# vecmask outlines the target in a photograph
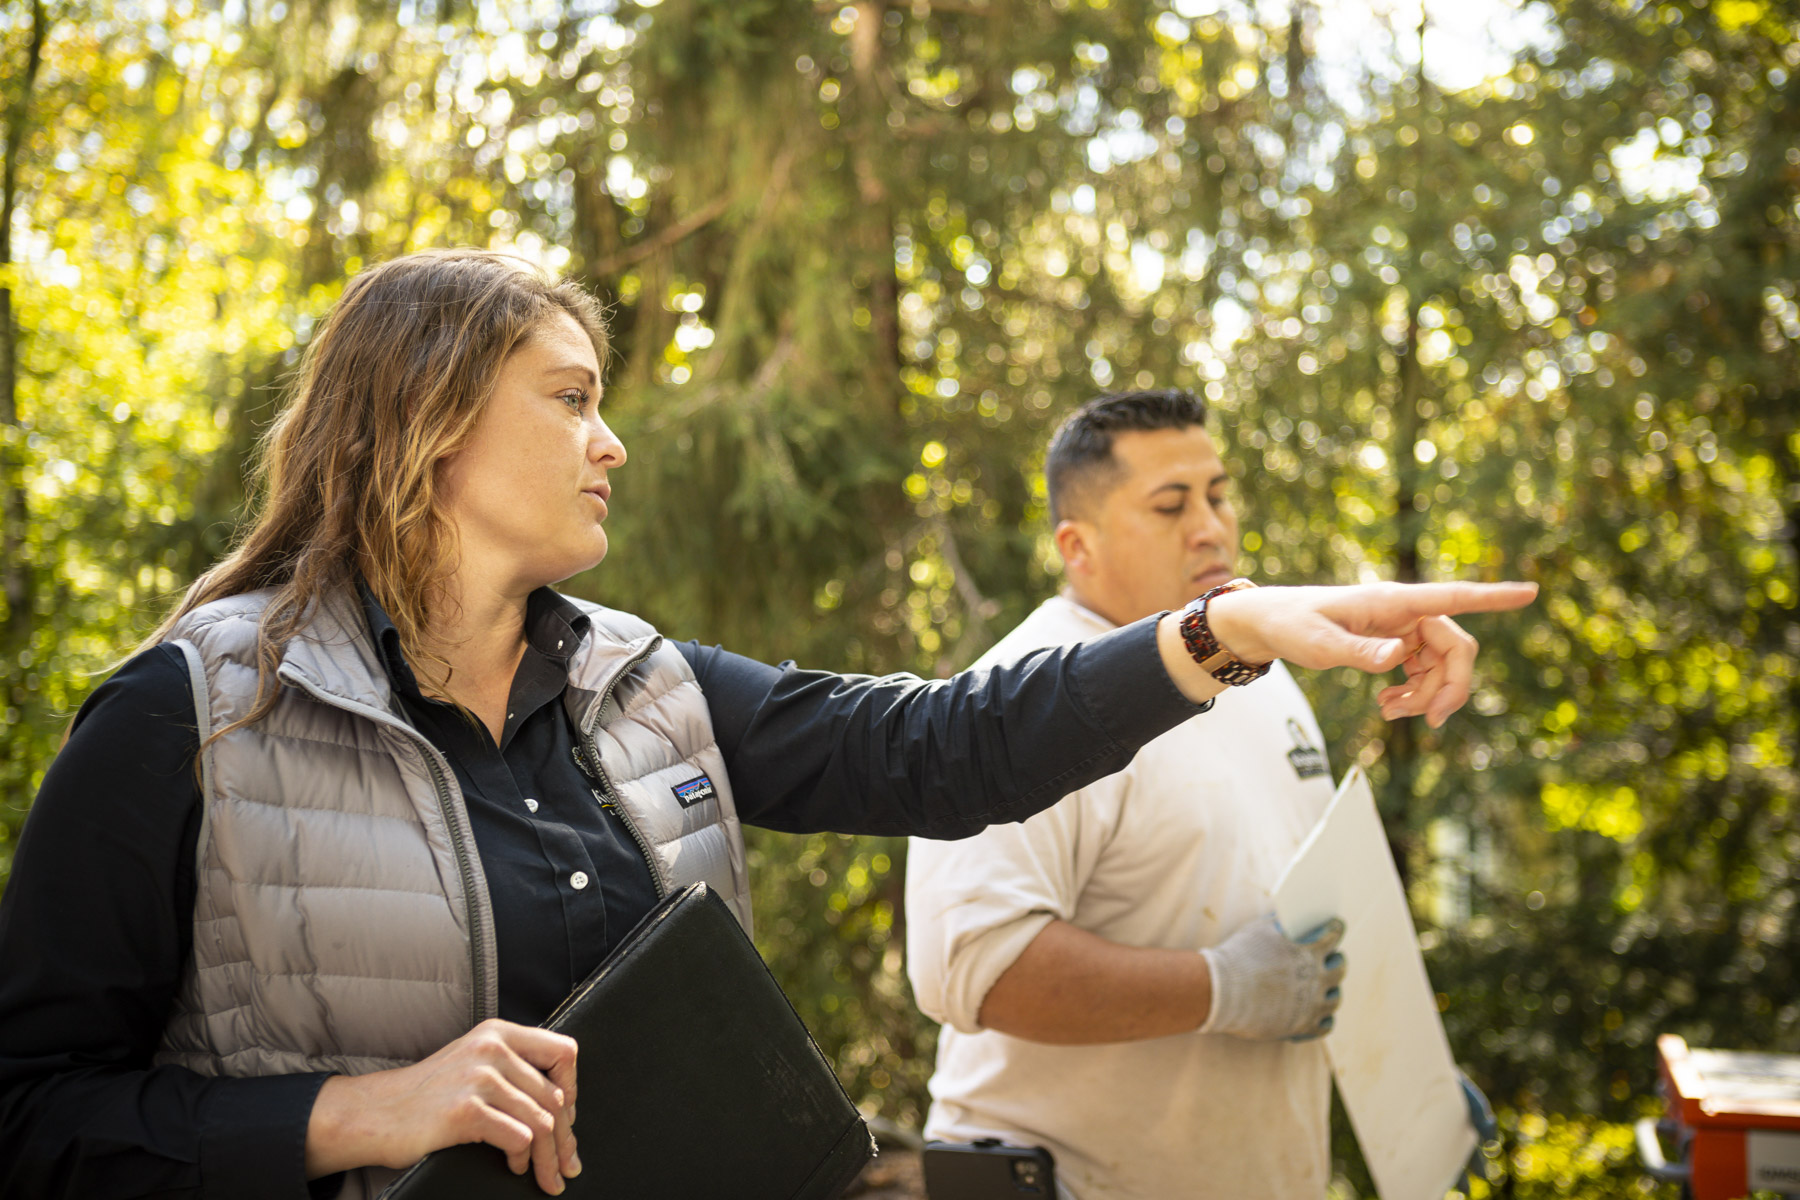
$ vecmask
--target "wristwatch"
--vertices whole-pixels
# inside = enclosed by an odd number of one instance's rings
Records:
[[[1179,627],[1185,646],[1194,660],[1218,681],[1229,686],[1241,686],[1262,677],[1270,668],[1271,662],[1256,664],[1243,661],[1222,645],[1210,627],[1207,614],[1207,605],[1214,597],[1227,593],[1256,587],[1251,580],[1239,577],[1213,588],[1188,604],[1182,612]]]

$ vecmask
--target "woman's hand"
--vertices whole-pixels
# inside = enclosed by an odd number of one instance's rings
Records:
[[[433,1150],[469,1142],[485,1142],[503,1150],[515,1175],[532,1168],[540,1188],[556,1196],[581,1169],[572,1128],[576,1099],[576,1042],[564,1035],[495,1019],[486,1021],[429,1057],[409,1067],[357,1076],[333,1076],[320,1089],[309,1122],[305,1150],[306,1174],[309,1179],[363,1166],[408,1167]]]
[[[1307,668],[1349,666],[1374,674],[1405,666],[1408,681],[1385,689],[1377,696],[1384,718],[1423,715],[1435,729],[1468,700],[1477,642],[1448,617],[1453,614],[1517,609],[1534,600],[1538,585],[1527,583],[1465,583],[1411,584],[1383,583],[1342,587],[1254,588],[1222,594],[1208,603],[1208,620],[1221,645],[1244,661],[1256,663],[1279,658]],[[1173,680],[1189,698],[1201,702],[1224,689],[1188,656],[1179,633],[1179,614],[1169,614],[1159,628],[1159,648]]]

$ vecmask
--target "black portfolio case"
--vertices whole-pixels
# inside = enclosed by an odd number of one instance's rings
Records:
[[[579,1042],[576,1134],[583,1170],[562,1193],[565,1200],[604,1197],[608,1200],[836,1200],[875,1152],[871,1134],[829,1065],[724,903],[700,883],[668,896],[545,1023]],[[380,1200],[543,1200],[532,1173],[512,1175],[500,1150],[474,1143],[432,1153],[385,1189]]]

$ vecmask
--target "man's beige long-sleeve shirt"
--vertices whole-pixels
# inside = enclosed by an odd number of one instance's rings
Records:
[[[1287,1200],[1322,1197],[1329,1181],[1329,1070],[1321,1043],[1252,1042],[1197,1033],[1133,1042],[1087,1046],[1046,1046],[980,1028],[977,1014],[990,987],[1053,918],[1125,945],[1199,950],[1270,911],[1277,877],[1331,798],[1332,785],[1314,715],[1291,676],[1279,662],[1261,681],[1222,694],[1214,707],[1146,745],[1126,770],[1095,783],[1021,824],[998,825],[964,841],[911,841],[906,896],[909,971],[921,1009],[943,1023],[926,1137],[960,1141],[990,1136],[1051,1149],[1062,1185],[1076,1200],[1174,1200],[1181,1197]],[[991,665],[1107,631],[1109,622],[1062,596],[1046,602],[976,665]]]

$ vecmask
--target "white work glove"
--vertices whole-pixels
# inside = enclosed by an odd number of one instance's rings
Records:
[[[1287,937],[1272,914],[1238,930],[1219,946],[1201,949],[1210,969],[1212,994],[1210,1012],[1199,1032],[1225,1034],[1253,1040],[1311,1040],[1330,1030],[1341,996],[1339,985],[1345,974],[1344,956],[1336,950],[1344,934],[1343,921],[1334,918],[1297,940]]]

